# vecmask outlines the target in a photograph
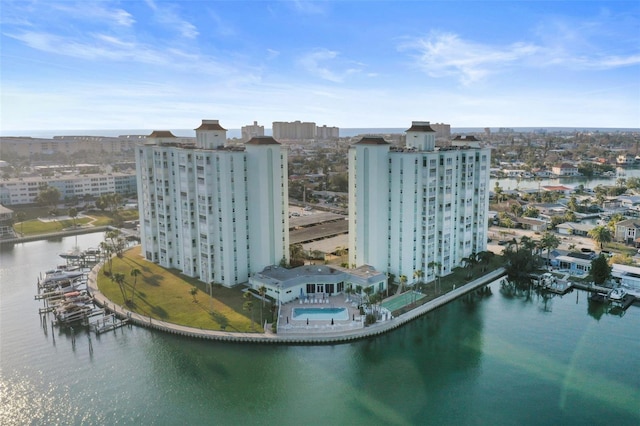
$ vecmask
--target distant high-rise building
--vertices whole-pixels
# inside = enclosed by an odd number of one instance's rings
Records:
[[[179,144],[170,132],[153,132],[144,144],[136,147],[136,157],[142,252],[147,259],[167,268],[175,268],[206,283],[214,282],[229,286],[248,281],[249,275],[289,258],[287,154],[273,137],[255,136],[242,147],[226,147],[226,130],[215,120],[203,120],[201,126],[197,128],[195,144]]]
[[[273,122],[272,127],[272,133],[274,138],[278,140],[306,140],[315,139],[316,135],[316,124],[313,122],[304,122],[297,121],[293,122]]]
[[[243,126],[241,129],[241,137],[243,142],[246,142],[257,136],[264,136],[264,126],[258,125],[257,121],[254,121],[252,125]]]
[[[444,139],[449,140],[451,136],[451,128],[450,124],[438,123],[434,123],[429,126],[436,132],[435,137],[436,135],[436,139]]]
[[[361,265],[366,264],[399,277],[405,275],[410,283],[415,281],[415,271],[421,271],[426,281],[434,280],[436,274],[445,275],[461,264],[462,259],[487,249],[490,149],[458,147],[436,150],[435,145],[436,133],[428,122],[413,122],[411,128],[406,131],[406,147],[394,148],[381,137],[364,137],[349,149],[349,248],[350,264]]]
[[[328,140],[339,139],[339,127],[329,127],[325,125],[321,126],[316,126],[316,140]]]

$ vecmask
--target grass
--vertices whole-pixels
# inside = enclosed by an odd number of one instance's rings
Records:
[[[486,266],[484,272],[481,265],[475,265],[472,269],[462,268],[456,268],[448,275],[440,278],[439,284],[434,281],[427,283],[422,286],[422,293],[426,296],[409,305],[401,308],[391,313],[395,316],[398,316],[439,297],[469,282],[504,266],[504,260],[502,256],[496,255],[491,258],[490,262]]]
[[[140,245],[124,253],[122,258],[114,257],[112,261],[112,274],[121,273],[125,275],[125,282],[124,286],[127,299],[131,297],[134,281],[134,277],[129,274],[134,267],[140,270],[132,303],[126,303],[118,286],[110,277],[104,274],[104,269],[109,270],[108,262],[98,275],[98,286],[101,292],[114,303],[125,306],[132,311],[155,319],[191,327],[210,330],[222,330],[238,332],[264,332],[260,324],[260,301],[253,298],[253,323],[251,319],[251,313],[242,309],[246,301],[240,288],[228,288],[214,285],[213,298],[208,296],[204,283],[181,274],[175,270],[168,270],[144,259],[140,254]],[[265,319],[270,311],[271,305],[266,303],[264,309]],[[194,298],[190,293],[195,285],[199,290]],[[212,314],[209,307],[213,307]]]
[[[58,221],[43,222],[37,219],[38,215],[34,218],[13,224],[14,232],[27,236],[59,232],[74,225],[73,219],[62,220]],[[86,215],[77,217],[75,221],[76,225],[85,225],[90,223],[95,227],[112,225],[113,221],[111,213],[93,210]],[[138,219],[138,210],[120,210],[118,213],[122,220],[126,221]],[[49,213],[41,208],[34,208],[26,218],[33,217],[33,213],[43,213],[38,217],[48,217]],[[61,215],[67,214],[64,210],[60,210]]]

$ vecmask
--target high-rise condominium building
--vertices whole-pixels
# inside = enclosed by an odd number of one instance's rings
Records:
[[[156,131],[149,135],[145,144],[136,147],[136,157],[142,250],[146,258],[168,268],[177,268],[187,275],[208,283],[213,282],[229,286],[248,281],[249,275],[289,258],[287,156],[285,150],[271,137],[254,137],[242,147],[226,146],[226,130],[215,120],[203,120],[201,126],[196,129],[196,143],[178,143],[170,132]]]
[[[358,265],[366,264],[395,275],[397,280],[401,275],[406,276],[409,283],[422,279],[429,282],[437,275],[446,275],[455,267],[460,266],[463,258],[487,249],[490,148],[455,148],[435,150],[436,133],[427,122],[414,122],[406,132],[406,147],[394,148],[381,137],[364,137],[349,149],[349,231],[350,263]]]
[[[241,127],[241,137],[243,142],[246,142],[257,136],[264,136],[264,126],[258,125],[257,121],[254,121],[252,125],[248,125]]]

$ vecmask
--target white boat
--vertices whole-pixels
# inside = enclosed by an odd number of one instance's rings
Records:
[[[59,282],[67,280],[74,280],[82,277],[83,272],[78,270],[69,270],[56,269],[52,270],[45,271],[45,272],[40,281],[40,286],[48,286],[55,285]]]
[[[627,293],[624,289],[623,289],[619,287],[614,289],[613,289],[608,293],[607,297],[611,300],[616,300],[614,301],[622,300]]]
[[[83,254],[77,247],[73,249],[63,253],[60,253],[59,256],[65,259],[79,259],[83,257]]]

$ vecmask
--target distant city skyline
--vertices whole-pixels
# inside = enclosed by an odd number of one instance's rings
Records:
[[[179,129],[155,128],[157,129],[75,129],[11,130],[0,129],[0,137],[26,137],[50,139],[54,137],[69,136],[114,137],[129,135],[139,135],[148,136],[153,130],[168,130],[178,137],[195,137],[196,133],[194,129],[187,128]],[[636,132],[640,131],[640,127],[632,128],[579,127],[523,127],[505,126],[503,127],[490,127],[491,132],[495,133],[502,129],[510,129],[518,133],[530,133],[544,131],[551,133],[560,132],[570,133],[575,132]],[[403,134],[407,129],[403,127],[383,128],[359,127],[357,128],[340,128],[340,137],[350,137],[369,134]],[[480,133],[484,132],[485,127],[451,127],[451,135],[457,134]],[[228,138],[241,138],[241,129],[229,128],[227,134]],[[272,136],[272,129],[265,127],[265,135]]]
[[[308,121],[341,128],[402,128],[413,119],[451,124],[452,128],[546,127],[581,128],[640,128],[640,4],[636,1],[513,1],[475,2],[295,1],[178,2],[148,1],[3,1],[0,13],[2,50],[0,54],[0,130],[3,135],[14,135],[14,131],[43,131],[49,129],[191,129],[194,117],[219,120],[227,129],[238,129],[255,121],[269,129],[274,121]]]

